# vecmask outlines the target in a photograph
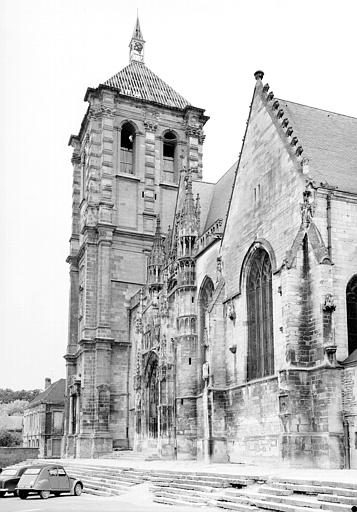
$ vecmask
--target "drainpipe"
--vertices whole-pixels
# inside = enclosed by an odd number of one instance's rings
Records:
[[[326,197],[326,202],[327,202],[326,206],[327,218],[327,230],[328,244],[327,248],[329,257],[332,263],[332,237],[331,232],[332,228],[331,223],[331,195],[329,192]]]

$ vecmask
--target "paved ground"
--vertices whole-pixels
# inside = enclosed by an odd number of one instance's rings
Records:
[[[43,500],[37,496],[30,496],[25,501],[18,498],[10,497],[1,498],[0,505],[1,512],[104,512],[192,512],[192,507],[185,507],[169,506],[153,503],[152,498],[147,495],[146,489],[141,489],[141,492],[131,493],[118,497],[97,497],[84,494],[80,497],[66,496],[55,497],[51,496],[47,500]],[[200,511],[205,511],[214,512],[219,510],[211,507],[200,507]]]

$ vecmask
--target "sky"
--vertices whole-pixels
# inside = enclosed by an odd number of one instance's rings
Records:
[[[65,355],[68,326],[69,267],[65,261],[68,254],[71,219],[71,190],[72,180],[71,149],[67,146],[70,134],[77,134],[87,105],[83,100],[86,89],[104,82],[128,64],[129,44],[138,11],[145,44],[145,62],[148,67],[194,105],[205,109],[210,119],[205,127],[204,160],[204,181],[216,181],[238,157],[254,86],[254,72],[259,69],[265,71],[264,82],[268,82],[276,97],[357,117],[356,86],[357,78],[356,53],[356,27],[357,3],[353,0],[302,0],[295,2],[284,0],[182,0],[173,2],[158,0],[0,0],[0,152],[1,199],[0,204],[0,388],[24,389],[43,388],[45,376],[55,380],[65,377]]]

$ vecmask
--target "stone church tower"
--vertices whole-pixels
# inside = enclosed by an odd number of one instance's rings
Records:
[[[190,169],[195,180],[202,180],[202,146],[204,138],[202,128],[208,119],[202,109],[193,106],[150,70],[144,63],[144,42],[138,18],[130,42],[129,65],[96,88],[88,88],[84,99],[89,103],[78,134],[72,135],[69,142],[73,149],[73,178],[72,231],[70,241],[70,308],[68,345],[65,357],[67,369],[67,395],[66,422],[63,453],[68,456],[88,457],[129,446],[129,392],[130,362],[129,315],[130,299],[146,281],[147,258],[154,242],[161,244],[154,235],[157,215],[161,220],[161,228],[166,232],[173,224],[175,203],[182,169]],[[149,268],[156,280],[151,285],[153,293],[160,282],[160,258],[152,258]],[[182,226],[182,236],[188,238],[193,235]],[[182,262],[189,256],[182,254]]]
[[[203,128],[208,118],[147,68],[144,62],[144,41],[138,19],[129,47],[130,65],[96,88],[88,89],[85,98],[89,105],[77,136],[69,138],[73,151],[73,218],[69,261],[71,278],[65,428],[63,455],[89,457],[127,448],[162,457],[220,462],[280,464],[332,468],[357,466],[357,119],[276,98],[259,70],[255,74],[255,85],[239,159],[215,184],[202,181]]]

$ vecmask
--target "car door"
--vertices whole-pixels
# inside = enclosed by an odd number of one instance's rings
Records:
[[[49,487],[51,491],[60,489],[59,488],[59,485],[57,471],[57,467],[51,467],[53,468],[49,468],[48,472],[49,476]]]
[[[65,471],[63,467],[58,467],[58,473],[59,489],[63,492],[69,492],[70,490],[70,483],[69,478]]]

